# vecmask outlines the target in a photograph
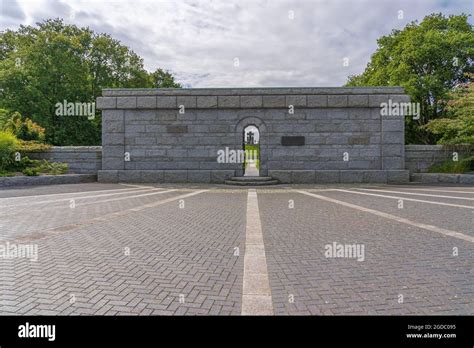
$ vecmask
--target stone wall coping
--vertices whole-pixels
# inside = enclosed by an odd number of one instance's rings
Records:
[[[419,145],[411,144],[409,145],[405,145],[405,149],[409,151],[411,150],[414,151],[421,151],[425,150],[426,151],[441,150],[445,147],[442,145]]]
[[[102,151],[102,146],[53,146],[49,149],[44,151],[35,151],[35,153],[39,153],[58,152],[95,152]]]
[[[102,96],[106,97],[121,96],[244,96],[248,95],[252,96],[265,95],[327,95],[336,94],[340,95],[365,94],[405,94],[404,87],[273,87],[269,88],[169,88],[147,89],[132,88],[102,89]]]
[[[250,108],[269,109],[287,108],[291,105],[297,108],[371,108],[380,107],[382,102],[386,102],[390,99],[397,102],[410,102],[410,97],[404,93],[404,89],[400,87],[356,87],[352,88],[342,87],[334,87],[330,88],[268,88],[204,89],[103,89],[103,96],[97,98],[96,108],[102,110],[117,109],[121,110],[128,109],[176,109],[182,106],[193,109],[246,109]]]

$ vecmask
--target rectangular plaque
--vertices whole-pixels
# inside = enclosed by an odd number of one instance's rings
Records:
[[[281,139],[281,145],[284,146],[301,146],[305,145],[305,137],[303,136],[282,136]]]
[[[188,128],[185,124],[185,126],[174,125],[176,126],[169,125],[168,127],[167,125],[167,132],[170,133],[188,133]]]

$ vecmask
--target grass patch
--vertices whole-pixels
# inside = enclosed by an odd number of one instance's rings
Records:
[[[257,169],[260,169],[260,149],[259,145],[252,145],[246,144],[244,148],[244,150],[249,152],[251,151],[255,151],[256,153],[256,157],[257,159],[255,163]],[[245,168],[249,167],[248,166],[248,163],[246,159],[245,161]]]
[[[429,168],[428,171],[430,173],[460,173],[458,174],[474,171],[474,156],[470,156],[456,161],[448,160],[438,165],[435,165]]]

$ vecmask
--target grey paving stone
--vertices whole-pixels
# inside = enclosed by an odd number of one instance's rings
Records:
[[[183,209],[178,208],[178,200],[153,208],[127,213],[124,208],[134,208],[132,194],[127,194],[131,199],[95,205],[102,211],[108,206],[118,208],[119,215],[104,220],[93,225],[86,224],[74,230],[45,234],[36,239],[33,229],[28,236],[38,244],[39,257],[37,262],[21,259],[0,259],[1,275],[0,314],[53,315],[149,315],[153,314],[176,315],[240,314],[243,270],[243,258],[234,256],[234,247],[240,247],[243,251],[245,232],[246,193],[234,193],[231,199],[224,193],[198,195],[184,199],[185,205]],[[52,214],[43,208],[38,211],[44,218],[36,218],[38,227],[52,221],[59,223],[69,217],[64,214]],[[85,209],[78,206],[71,218],[77,221],[91,218]],[[139,204],[148,204],[165,195],[142,197]],[[221,295],[221,307],[212,306],[210,299]],[[12,223],[9,228],[13,234],[9,241],[19,238]],[[177,300],[181,292],[185,294],[185,303],[180,304]],[[220,217],[209,218],[209,213],[218,210]],[[75,297],[75,303],[68,302],[72,293]],[[181,193],[169,193],[166,197],[177,196]],[[8,303],[2,300],[9,293]],[[129,248],[129,254],[124,253],[125,248]]]
[[[466,283],[465,274],[473,260],[473,255],[462,258],[452,257],[452,243],[461,244],[466,248],[471,249],[470,243],[451,239],[419,229],[415,229],[351,209],[295,193],[259,193],[259,204],[275,315],[407,315],[460,314],[473,314],[473,308],[464,304],[472,300],[472,286]],[[325,258],[326,245],[334,242],[350,244],[359,243],[365,246],[365,257],[363,262],[348,258]],[[336,193],[314,192],[319,195],[327,196],[346,201],[348,197],[355,196],[340,192]],[[380,210],[386,210],[385,206],[375,203],[370,208]],[[349,201],[353,204],[362,204],[358,195]],[[294,200],[294,209],[289,209],[288,200]],[[404,303],[398,303],[399,294],[404,295]],[[364,200],[370,202],[372,197]],[[438,223],[431,220],[431,224]]]

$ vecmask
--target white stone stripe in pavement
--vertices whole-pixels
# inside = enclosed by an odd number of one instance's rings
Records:
[[[98,201],[88,202],[86,203],[76,204],[76,208],[78,206],[84,206],[96,204],[100,203],[104,203],[122,200],[127,199],[131,199],[135,198],[148,196],[155,195],[172,192],[177,191],[177,189],[172,189],[164,191],[160,189],[156,189],[160,192],[153,192],[156,190],[152,190],[140,191],[143,192],[148,192],[141,194],[137,195],[133,195],[124,197],[109,199]]]
[[[90,195],[78,197],[70,197],[58,199],[38,201],[34,201],[25,203],[0,205],[0,207],[12,207],[29,206],[37,204],[47,204],[66,201],[70,201],[71,199],[78,200],[94,198],[118,195],[128,194],[140,192],[147,192],[163,190],[159,188],[152,188],[148,189],[142,188],[144,189],[136,189],[129,191],[130,190],[125,191],[110,193],[105,193],[97,195]]]
[[[462,233],[458,232],[437,227],[437,226],[430,225],[417,222],[390,214],[376,210],[363,207],[335,199],[311,193],[304,191],[297,191],[300,193],[329,202],[337,204],[362,211],[364,212],[373,214],[381,217],[399,222],[430,231],[442,234],[446,236],[452,237],[464,240],[469,242],[474,243],[474,237],[466,235]]]
[[[445,203],[433,201],[429,201],[416,199],[412,198],[396,196],[384,195],[372,193],[362,192],[353,191],[349,190],[336,189],[333,191],[344,192],[353,194],[366,195],[380,197],[384,198],[399,199],[406,201],[411,201],[424,203],[437,205],[450,206],[459,208],[474,209],[474,206],[461,205],[457,204]]]
[[[437,195],[422,193],[409,192],[401,191],[384,190],[374,189],[368,189],[358,188],[355,190],[359,190],[372,192],[382,192],[399,194],[412,195],[423,196],[441,198],[452,199],[467,200],[474,201],[474,198],[465,197],[461,197],[444,195]]]
[[[87,191],[73,192],[62,193],[44,194],[34,195],[24,196],[4,197],[0,197],[0,202],[4,203],[2,202],[18,199],[16,200],[24,199],[39,198],[56,196],[71,195],[85,194],[94,193],[92,194],[103,192],[113,192],[118,191],[125,192],[133,190],[138,190],[136,189],[138,188],[134,187],[132,188],[112,189]],[[156,187],[147,187],[143,186],[142,189],[151,189]]]
[[[129,199],[133,199],[141,197],[162,194],[177,191],[177,189],[165,190],[165,191],[157,189],[160,192],[155,192],[154,190],[150,190],[140,191],[141,192],[148,192],[146,193],[137,195],[133,195],[117,198],[94,201],[85,203],[75,204],[74,210],[75,208],[93,205]],[[28,213],[37,212],[43,213],[48,210],[67,209],[72,209],[69,203],[64,205],[58,206],[47,206],[48,202],[46,201],[40,209],[28,209]],[[11,218],[11,217],[24,214],[24,211],[18,211],[20,212],[12,213],[8,212],[7,214],[1,214],[0,219],[7,218]],[[17,206],[9,206],[9,209],[19,207]]]
[[[138,188],[154,188],[154,186],[141,185],[135,184],[129,184],[119,183],[119,185],[131,187]]]
[[[52,228],[31,233],[28,235],[14,239],[19,241],[23,240],[27,240],[32,236],[30,235],[38,234],[42,237],[43,233],[54,232],[62,232],[64,231],[69,232],[78,228],[88,226],[94,225],[100,223],[108,222],[116,218],[122,217],[133,212],[140,211],[147,209],[152,208],[178,200],[194,196],[209,191],[207,190],[199,190],[186,194],[172,197],[156,202],[146,204],[136,207],[127,209],[117,212],[110,213],[94,218],[77,223],[66,225],[57,226]],[[165,192],[177,191],[175,190],[170,190]]]
[[[451,190],[440,189],[434,188],[433,189],[429,188],[416,188],[404,186],[398,186],[386,185],[385,187],[400,189],[414,190],[419,191],[440,192],[455,193],[459,193],[474,194],[474,191],[467,191],[453,190],[454,188],[458,188],[462,190],[466,190],[471,188],[474,189],[474,187],[449,187]]]
[[[244,264],[242,305],[241,315],[274,315],[270,285],[267,268],[265,251],[259,211],[257,194],[255,189],[248,189],[246,221],[246,234]]]

